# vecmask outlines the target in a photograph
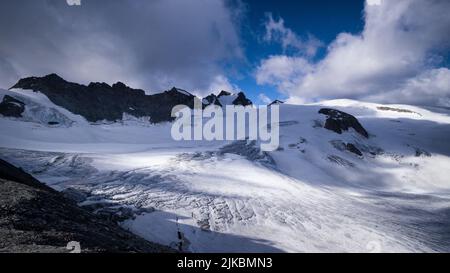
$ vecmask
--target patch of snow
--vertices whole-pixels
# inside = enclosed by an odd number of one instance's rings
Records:
[[[178,92],[187,96],[192,96],[192,94],[188,92],[187,91],[182,89],[176,88],[177,92]]]
[[[237,99],[238,95],[236,94],[230,94],[232,95],[228,95],[220,96],[218,99],[219,101],[222,106],[229,105],[233,105],[233,102]]]

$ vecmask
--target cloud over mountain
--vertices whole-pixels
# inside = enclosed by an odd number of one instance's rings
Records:
[[[390,102],[404,102],[420,104],[433,104],[450,106],[450,69],[441,66],[450,45],[450,36],[445,34],[450,32],[450,18],[448,14],[450,2],[445,0],[424,1],[416,0],[397,1],[393,0],[369,1],[365,6],[365,26],[361,34],[342,33],[329,45],[325,58],[314,62],[303,56],[272,55],[261,61],[256,70],[256,79],[259,84],[270,84],[276,86],[278,90],[290,96],[292,101],[306,101],[329,98],[354,98]]]
[[[131,1],[100,1],[84,0],[81,5],[70,6],[64,1],[27,0],[29,1],[6,1],[1,4],[0,13],[0,59],[0,85],[7,88],[19,78],[32,75],[41,75],[57,72],[68,79],[86,83],[93,80],[109,82],[121,80],[133,86],[153,91],[160,91],[175,85],[191,90],[206,92],[213,86],[227,84],[225,65],[230,66],[243,59],[238,28],[240,9],[221,0],[196,1],[192,0],[176,0],[154,1],[139,0]]]

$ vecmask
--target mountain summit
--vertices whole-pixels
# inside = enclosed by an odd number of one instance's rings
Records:
[[[174,120],[171,116],[171,111],[174,106],[181,104],[193,108],[194,99],[199,99],[187,91],[176,87],[161,93],[150,95],[145,94],[144,90],[131,88],[121,82],[117,82],[111,86],[106,83],[91,82],[88,86],[66,81],[56,74],[52,74],[42,77],[30,77],[19,80],[11,89],[22,89],[42,92],[55,104],[64,108],[75,114],[81,115],[90,122],[109,121],[114,121],[121,120],[124,114],[128,114],[139,118],[144,117],[148,117],[150,122],[157,123]],[[218,96],[210,95],[203,100],[204,108],[212,103],[220,106],[230,104],[247,106],[253,103],[247,98],[244,93],[232,94],[223,90]]]
[[[252,101],[247,98],[243,92],[240,92],[236,94],[233,94],[229,92],[223,90],[216,96],[215,94],[211,94],[206,97],[203,99],[203,103],[204,107],[206,107],[210,105],[216,105],[222,107],[227,105],[244,106],[249,106],[253,104]]]

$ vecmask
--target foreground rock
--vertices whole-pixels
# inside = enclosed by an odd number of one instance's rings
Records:
[[[358,133],[366,138],[370,137],[368,133],[355,117],[349,114],[338,110],[328,108],[320,109],[319,113],[328,116],[324,127],[329,130],[333,131],[341,135],[343,131],[348,131],[351,127]]]
[[[128,232],[112,221],[108,221],[81,208],[58,192],[41,183],[30,175],[0,159],[0,252],[69,252],[67,245],[71,241],[80,242],[81,252],[174,252],[170,248],[149,242]]]

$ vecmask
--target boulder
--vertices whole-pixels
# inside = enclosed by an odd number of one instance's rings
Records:
[[[370,137],[368,133],[365,129],[355,117],[347,113],[337,110],[328,108],[320,109],[319,113],[328,116],[324,127],[329,130],[333,131],[341,135],[343,131],[348,131],[351,127],[358,133],[366,138]]]

